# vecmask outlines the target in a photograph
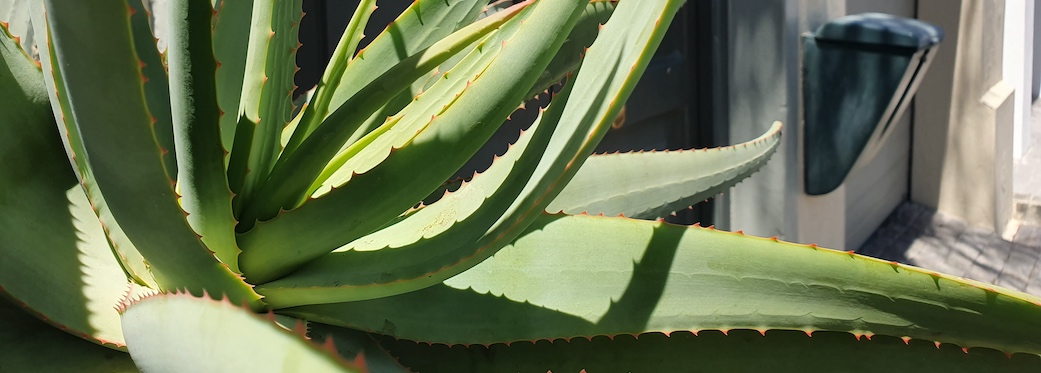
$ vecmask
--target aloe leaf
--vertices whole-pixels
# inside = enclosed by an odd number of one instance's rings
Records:
[[[732,146],[712,149],[596,155],[589,157],[572,180],[545,210],[552,212],[602,214],[608,216],[622,215],[640,219],[654,219],[663,217],[721,193],[755,172],[769,160],[779,144],[781,124],[776,122],[767,132],[752,141]]]
[[[0,351],[0,371],[9,372],[54,372],[73,371],[89,373],[134,372],[138,371],[128,354],[92,344],[61,331],[29,315],[4,299],[0,299],[0,346],[4,346]]]
[[[258,287],[273,307],[369,299],[398,294],[436,284],[479,263],[513,240],[535,219],[574,173],[610,125],[619,108],[615,103],[625,101],[665,30],[656,26],[674,15],[681,2],[672,2],[652,7],[622,4],[615,12],[615,19],[604,27],[603,33],[588,51],[591,63],[574,77],[532,129],[542,140],[531,140],[535,145],[529,145],[524,137],[484,174],[438,202],[301,268],[284,278]],[[570,98],[571,89],[581,92],[600,92],[593,98]],[[365,172],[366,168],[346,168],[351,174]],[[613,61],[606,67],[603,61]]]
[[[586,49],[593,43],[600,31],[600,27],[610,19],[617,4],[609,1],[594,0],[589,3],[565,42],[535,84],[524,97],[528,98],[533,97],[547,89],[551,86],[560,82],[568,73],[576,70],[580,65]]]
[[[283,153],[284,161],[280,161],[267,183],[258,193],[255,202],[247,207],[240,217],[240,231],[248,230],[254,221],[271,219],[282,209],[296,207],[309,193],[309,187],[329,161],[341,149],[351,132],[360,125],[386,101],[392,98],[419,78],[470,44],[498,28],[503,23],[510,19],[510,13],[501,16],[487,18],[454,33],[423,51],[404,60],[387,71],[379,78],[370,83],[328,117],[324,123],[301,146],[299,150],[291,154]]]
[[[331,102],[320,109],[313,109],[304,128],[293,132],[293,136],[287,144],[283,154],[292,154],[300,144],[329,113],[342,105],[362,88],[403,60],[429,47],[446,36],[471,23],[477,16],[483,2],[474,0],[449,2],[426,0],[415,1],[362,51],[343,60],[334,56],[323,75],[338,74],[337,85],[330,84],[326,92]],[[352,143],[370,131],[410,102],[419,91],[414,83],[412,88],[402,92],[355,129],[349,137],[348,144]],[[354,14],[367,10],[361,3]],[[337,51],[341,50],[338,43]]]
[[[404,146],[398,148],[377,166],[352,179],[344,186],[272,220],[260,223],[251,231],[241,236],[240,242],[243,247],[242,265],[246,274],[261,283],[281,277],[299,265],[329,252],[339,246],[370,232],[423,198],[450,176],[494,133],[497,127],[510,113],[549,62],[584,8],[584,4],[571,1],[557,3],[551,0],[534,3],[530,16],[519,26],[521,32],[499,46],[502,51],[462,92],[443,113],[432,120]],[[294,250],[285,250],[289,231],[296,236],[305,231],[312,240],[304,245],[296,241]],[[344,217],[341,213],[346,203],[350,203],[353,214]],[[334,225],[345,229],[329,229]],[[317,132],[311,139],[320,139]],[[401,186],[390,189],[387,185]]]
[[[38,48],[45,84],[54,89],[47,89],[54,118],[59,118],[62,122],[57,125],[59,137],[65,146],[65,150],[74,166],[73,171],[86,192],[86,197],[105,230],[110,246],[124,269],[135,282],[154,288],[158,288],[158,284],[151,273],[149,266],[114,217],[98,186],[86,157],[74,155],[85,153],[79,132],[75,125],[68,97],[53,50],[46,19],[44,15],[42,2],[34,1],[29,4],[33,27],[42,47]]]
[[[290,155],[300,144],[321,122],[329,114],[329,107],[335,89],[340,86],[341,80],[348,65],[354,58],[354,53],[361,38],[371,13],[376,9],[375,0],[361,0],[358,5],[341,38],[313,94],[298,121],[294,126],[292,134],[283,152]]]
[[[132,46],[129,7],[121,2],[87,3],[79,1],[54,0],[46,3],[54,54],[71,109],[71,116],[82,142],[84,154],[77,154],[87,159],[100,190],[107,196],[119,196],[106,199],[113,215],[150,265],[151,272],[164,290],[183,288],[200,294],[205,289],[231,297],[237,302],[260,306],[259,296],[230,269],[217,261],[191,228],[178,204],[173,182],[165,169],[142,91],[143,78],[140,73],[140,63]],[[102,90],[111,94],[98,95]]]
[[[392,67],[428,48],[449,35],[470,24],[476,19],[487,3],[479,0],[450,1],[428,0],[416,0],[406,10],[367,46],[346,66],[340,85],[336,86],[326,116],[344,104],[364,87],[387,72]]]
[[[0,209],[5,213],[0,216],[0,292],[7,293],[25,307],[31,308],[44,319],[88,340],[114,348],[125,345],[113,307],[127,288],[128,280],[106,241],[103,227],[97,219],[64,154],[51,111],[42,71],[18,46],[4,27],[0,26],[0,102],[4,103],[0,109],[0,159]]]
[[[1041,369],[1041,360],[1037,355],[1023,354],[1006,355],[993,350],[975,348],[964,351],[957,346],[917,340],[907,342],[895,337],[856,338],[849,333],[825,332],[813,333],[811,337],[802,332],[771,330],[764,334],[751,330],[731,330],[725,334],[718,331],[704,331],[694,335],[688,332],[608,336],[505,344],[460,346],[431,345],[405,341],[384,340],[383,344],[412,370],[420,372],[453,371],[462,366],[471,371],[552,372],[799,372],[815,371],[868,372],[1035,372]]]
[[[355,174],[365,172],[387,157],[392,149],[401,147],[420,132],[435,118],[443,113],[469,85],[473,76],[479,76],[497,56],[501,49],[493,48],[514,36],[529,13],[527,6],[531,2],[524,2],[516,5],[508,11],[500,12],[496,16],[483,19],[459,32],[474,28],[491,29],[487,26],[497,25],[503,21],[514,19],[474,44],[463,46],[449,59],[456,59],[461,53],[466,55],[454,62],[451,70],[446,73],[436,73],[429,77],[435,82],[425,87],[420,95],[407,98],[407,104],[393,116],[381,121],[382,125],[354,143],[342,150],[328,163],[308,190],[307,195],[314,197],[323,195],[333,188],[343,185]],[[387,110],[396,105],[396,98],[382,108]]]
[[[141,63],[141,73],[144,78],[143,87],[149,114],[153,116],[153,124],[156,140],[164,153],[162,157],[166,168],[170,173],[171,178],[177,178],[177,152],[174,142],[173,116],[171,111],[170,86],[166,67],[156,45],[156,40],[149,24],[149,18],[153,17],[142,4],[140,0],[128,0],[127,4],[131,7],[131,21],[134,49]]]
[[[394,357],[387,353],[369,333],[317,323],[308,323],[308,336],[317,343],[330,343],[340,355],[349,361],[353,361],[360,356],[364,356],[366,368],[371,372],[378,373],[406,373],[410,371],[400,365]]]
[[[754,330],[841,331],[863,336],[884,335],[953,344],[963,347],[986,347],[1009,353],[1041,353],[1041,298],[899,264],[843,252],[696,227],[675,226],[659,222],[587,216],[545,215],[514,243],[487,260],[441,285],[401,295],[367,301],[297,307],[281,311],[293,316],[412,340],[445,343],[489,343],[654,332],[750,329]]]
[[[174,132],[178,158],[178,188],[180,205],[187,214],[187,220],[209,250],[234,272],[239,272],[237,258],[239,251],[235,239],[235,219],[232,207],[232,195],[225,172],[224,155],[219,124],[220,117],[215,80],[216,61],[213,54],[211,31],[211,18],[213,10],[207,0],[176,0],[169,3],[169,24],[172,31],[168,47],[169,79],[173,82],[170,92],[175,123]]]
[[[333,351],[308,342],[300,329],[299,334],[284,328],[269,319],[233,305],[225,299],[219,302],[208,299],[195,298],[185,294],[152,295],[131,304],[122,313],[122,321],[129,345],[129,351],[138,367],[145,371],[196,372],[254,371],[277,370],[307,372],[363,372],[365,367],[343,361]]]
[[[302,14],[301,0],[256,0],[252,6],[253,11],[239,111],[249,122],[240,121],[236,132],[247,131],[252,133],[251,142],[234,142],[231,152],[235,155],[247,157],[246,170],[229,170],[229,177],[243,177],[243,181],[231,180],[231,185],[242,185],[241,190],[235,190],[236,211],[249,204],[256,191],[269,176],[281,150],[280,139],[281,131],[291,118],[292,108],[291,94],[296,88],[292,80],[296,70],[295,57],[299,43],[297,35]]]
[[[583,50],[591,44],[597,33],[599,24],[605,23],[614,8],[614,3],[595,1],[588,6],[569,36],[540,78],[525,97],[531,97],[537,93],[545,91],[551,86],[559,83],[567,73],[575,70],[579,66]],[[347,145],[352,144],[384,122],[386,118],[396,114],[411,102],[412,98],[423,92],[432,85],[443,72],[451,69],[477,45],[471,46],[447,60],[433,72],[413,83],[411,87],[389,101],[378,111],[372,115],[348,138]],[[515,12],[528,5],[530,2],[513,3],[509,1],[499,1],[488,5],[481,17],[486,17],[502,12]],[[335,170],[337,164],[331,164],[326,167],[326,171]],[[342,157],[347,147],[346,146],[337,154],[337,158]]]
[[[278,308],[304,304],[327,303],[377,298],[418,289],[438,283],[470,266],[458,266],[462,262],[478,262],[488,256],[479,252],[476,242],[515,200],[522,191],[544,153],[561,113],[551,107],[513,144],[504,156],[496,160],[488,170],[434,204],[421,209],[390,226],[353,242],[281,279],[257,287],[271,307]],[[568,87],[553,100],[563,104],[572,90]],[[454,270],[449,267],[462,267]]]
[[[249,41],[253,0],[238,0],[219,3],[215,8],[215,18],[212,34],[213,53],[217,63],[215,77],[218,103],[220,110],[221,143],[224,149],[230,151],[234,144],[240,117],[239,108],[243,85]],[[245,178],[245,165],[235,170],[229,165],[229,180],[238,182],[240,187]],[[230,152],[225,158],[228,164],[231,156]],[[239,188],[233,192],[240,192]]]
[[[602,23],[606,22],[614,10],[614,3],[596,1],[589,3],[564,43],[526,96],[530,97],[546,90],[551,86],[560,82],[567,74],[576,70],[581,62],[581,56],[597,35]],[[381,111],[369,118],[362,127],[365,135],[371,130],[370,126],[383,123],[385,117],[394,114],[415,116],[436,115],[424,112],[418,114],[413,111],[398,114],[414,97],[409,92],[424,92],[432,88],[432,84],[441,81],[442,72],[433,72],[429,79],[422,79],[413,84],[412,89],[400,94],[383,107]],[[343,167],[346,160],[354,155],[344,148],[325,168],[312,187],[311,192],[319,190],[321,194],[333,187],[343,184],[356,170],[349,167]],[[506,39],[507,32],[501,31],[482,42],[469,47],[444,63],[439,70],[450,66],[454,69],[465,56],[471,57],[470,52],[479,45],[491,45]],[[524,9],[528,2],[515,4],[493,13],[497,17],[501,17],[505,13],[513,14]],[[455,69],[454,74],[476,73],[480,70],[469,70]],[[438,104],[446,105],[450,100],[427,105],[434,106]],[[354,133],[348,143],[358,141],[354,138],[359,132]],[[448,94],[441,90],[438,94]],[[431,91],[428,96],[436,93]]]
[[[10,34],[14,36],[16,42],[20,45],[23,50],[30,51],[35,43],[36,36],[31,24],[31,16],[30,11],[31,5],[29,0],[0,0],[0,24],[4,24]]]

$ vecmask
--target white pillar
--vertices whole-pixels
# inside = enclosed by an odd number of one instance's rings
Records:
[[[1016,95],[1014,104],[1013,133],[1013,157],[1018,160],[1025,152],[1026,148],[1030,143],[1030,104],[1032,73],[1033,14],[1034,0],[1006,0],[1005,5],[1004,42],[1003,46],[1002,79],[1013,85]]]

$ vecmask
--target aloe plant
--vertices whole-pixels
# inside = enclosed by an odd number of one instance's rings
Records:
[[[623,1],[528,0],[515,5],[482,1],[417,0],[363,50],[356,50],[376,1],[361,0],[317,88],[298,109],[292,97],[301,0],[170,0],[169,48],[160,54],[140,0],[50,0],[26,2],[40,62],[31,59],[4,23],[0,39],[0,251],[0,290],[14,302],[2,304],[0,371],[45,369],[179,371],[303,370],[308,371],[556,371],[769,370],[988,369],[1036,370],[1041,363],[1041,298],[904,265],[833,250],[654,220],[714,195],[756,171],[778,147],[780,124],[747,144],[708,150],[590,155],[626,101],[683,0]],[[484,171],[456,186],[447,182],[526,100],[560,82],[564,84],[509,150]]]

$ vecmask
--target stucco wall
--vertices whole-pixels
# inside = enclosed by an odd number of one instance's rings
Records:
[[[946,30],[947,38],[930,71],[919,90],[915,115],[911,199],[966,220],[974,225],[1002,232],[1008,220],[1011,206],[1011,166],[1014,108],[1013,86],[1003,81],[1002,66],[1004,1],[975,1],[919,0],[919,15],[923,20],[941,25]]]

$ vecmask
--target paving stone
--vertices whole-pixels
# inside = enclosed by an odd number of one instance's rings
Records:
[[[1021,277],[1013,276],[1008,276],[1000,275],[994,282],[994,284],[1002,287],[1024,291],[1028,285],[1028,280]]]
[[[879,253],[879,258],[905,263],[907,260],[906,254],[908,250],[916,240],[916,238],[903,236],[893,241]]]
[[[939,226],[935,227],[935,236],[951,242],[956,241],[968,227],[967,223],[958,219],[947,217],[939,213],[937,216],[944,216],[940,222]]]
[[[1002,270],[997,279],[996,284],[1000,286],[1004,286],[1016,289],[1025,289],[1030,277],[1033,269],[1038,260],[1038,253],[1034,248],[1023,245],[1013,244],[1008,257],[1005,261]],[[1017,284],[1014,286],[1005,284]]]
[[[904,203],[897,207],[890,215],[887,219],[889,223],[899,226],[903,226],[905,227],[917,219],[919,215],[923,213],[927,210],[923,205],[908,203]]]
[[[964,277],[970,278],[984,282],[992,283],[996,280],[1009,256],[1011,252],[1011,244],[1006,241],[994,242],[984,247],[975,260],[972,267],[966,272]]]
[[[947,256],[951,249],[940,240],[934,237],[927,236],[923,236],[914,241],[905,252],[905,257],[910,260],[916,261],[921,257],[934,257],[943,258]]]
[[[1025,226],[1020,226],[1012,241],[1025,245],[1041,247],[1041,227],[1037,226],[1023,225]]]
[[[1023,291],[1032,294],[1037,295],[1041,295],[1041,272],[1041,262],[1037,262],[1032,271],[1026,287]]]
[[[946,273],[958,276],[964,276],[968,269],[972,267],[973,263],[980,253],[980,249],[968,245],[961,241],[951,244],[951,250],[945,260],[946,264],[952,268]]]
[[[891,245],[887,244],[883,244],[880,240],[870,239],[861,248],[856,251],[860,254],[873,257],[880,258],[884,251]]]
[[[933,220],[934,212],[927,212],[922,214],[921,214],[913,221],[909,224],[907,229],[904,233],[905,236],[910,235],[915,236],[930,235],[934,234]]]
[[[972,265],[972,260],[964,257],[958,256],[958,258],[964,258],[964,260],[951,260],[954,256],[941,254],[939,251],[926,251],[909,258],[909,264],[942,273],[957,276],[961,276],[967,267]]]

